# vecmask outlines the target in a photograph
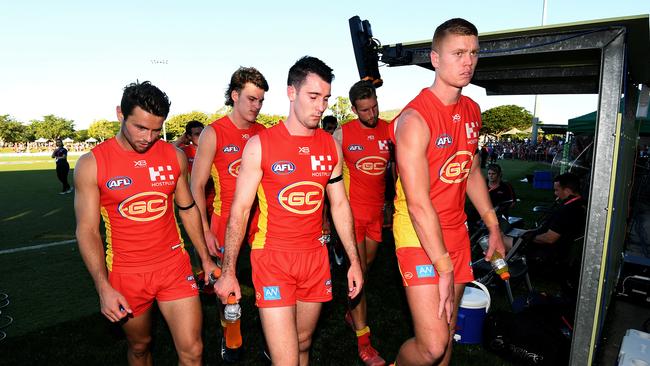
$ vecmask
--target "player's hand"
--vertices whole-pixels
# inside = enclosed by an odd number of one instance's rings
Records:
[[[446,317],[447,323],[450,324],[451,320],[452,312],[454,308],[454,273],[452,270],[451,272],[439,274],[439,300],[438,318],[441,319],[444,310]]]
[[[360,265],[358,261],[351,262],[351,264],[347,274],[348,284],[348,298],[352,299],[358,296],[363,288],[364,282],[363,273]]]
[[[495,251],[499,252],[504,259],[506,256],[506,252],[505,247],[502,235],[497,225],[496,229],[491,229],[489,233],[488,244],[488,248],[486,254],[485,259],[488,263],[490,261]]]
[[[101,311],[104,316],[112,322],[117,322],[129,315],[132,314],[132,309],[122,294],[117,291],[111,286],[108,284],[99,291]]]
[[[204,283],[205,285],[209,285],[209,274],[213,273],[213,271],[217,268],[218,268],[217,264],[211,259],[206,259],[208,260],[202,261],[202,265],[203,273],[205,274],[204,279]]]
[[[228,271],[223,273],[214,286],[215,292],[223,304],[226,304],[228,298],[231,293],[234,293],[238,302],[241,298],[241,292],[238,280],[232,271]]]
[[[204,231],[204,237],[208,251],[211,256],[220,257],[221,259],[222,254],[220,250],[219,249],[219,243],[217,239],[212,232],[209,229]]]

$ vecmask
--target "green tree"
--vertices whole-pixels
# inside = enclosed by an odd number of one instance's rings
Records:
[[[27,129],[25,125],[15,120],[9,115],[0,115],[0,140],[6,142],[16,142],[25,141]]]
[[[273,126],[277,124],[280,120],[286,120],[286,116],[276,115],[271,115],[260,113],[257,118],[257,122],[263,125],[268,128]]]
[[[85,130],[81,130],[75,131],[75,135],[73,139],[78,142],[83,142],[89,138],[90,136],[87,129],[83,129]]]
[[[87,131],[87,135],[103,141],[110,138],[115,136],[119,132],[120,126],[120,122],[116,121],[109,121],[105,119],[101,119],[93,122],[89,127]]]
[[[482,120],[482,127],[481,132],[485,134],[496,135],[507,131],[513,128],[521,129],[525,129],[531,126],[532,122],[532,114],[523,107],[515,105],[504,105],[492,108],[485,111],[481,114]]]
[[[31,123],[30,128],[34,135],[40,138],[41,137],[52,140],[67,137],[74,136],[74,121],[52,115],[45,115],[42,120],[32,120]]]
[[[356,118],[351,108],[351,104],[349,98],[340,96],[336,98],[336,102],[328,108],[332,114],[332,115],[336,117],[340,125],[352,119]]]
[[[168,140],[172,140],[183,134],[185,131],[185,125],[189,122],[193,120],[199,121],[205,125],[209,124],[212,121],[208,115],[203,112],[197,111],[192,111],[192,112],[175,115],[167,119],[165,123],[166,131]]]

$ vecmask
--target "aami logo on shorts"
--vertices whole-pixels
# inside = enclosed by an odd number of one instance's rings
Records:
[[[240,151],[239,147],[235,145],[231,144],[226,146],[221,150],[225,153],[236,153]]]
[[[280,300],[281,298],[280,290],[278,286],[267,286],[263,287],[264,296],[264,300]]]
[[[474,157],[472,153],[467,151],[458,151],[445,162],[439,172],[441,181],[449,184],[460,183],[466,179],[469,174],[472,163]]]
[[[230,174],[235,177],[237,177],[239,173],[239,171],[241,164],[241,159],[242,158],[238,159],[229,164],[228,169],[229,174]]]
[[[308,181],[302,181],[291,184],[280,191],[278,195],[278,201],[282,207],[293,213],[307,215],[305,214],[310,214],[318,210],[322,204],[324,193],[324,189],[319,183]]]
[[[333,290],[332,288],[332,284],[331,279],[327,279],[325,282],[326,295],[327,294],[331,294]]]
[[[278,161],[273,164],[271,168],[274,173],[280,175],[287,175],[293,173],[296,169],[296,168],[295,164],[289,161]]]
[[[166,194],[159,192],[143,192],[129,197],[120,203],[118,207],[118,212],[124,217],[131,220],[141,222],[153,221],[163,216],[167,209],[167,203],[168,197]]]
[[[348,146],[348,150],[352,152],[359,152],[364,150],[363,146],[361,145],[356,144],[352,144]]]
[[[436,146],[439,148],[444,148],[450,146],[452,143],[452,137],[447,134],[441,134],[436,140]]]
[[[384,173],[386,169],[387,164],[387,160],[385,158],[376,156],[370,156],[359,159],[355,164],[356,168],[364,173],[371,175],[380,175]]]
[[[435,277],[435,274],[434,269],[432,265],[417,265],[416,268],[417,277],[420,278],[430,278]]]
[[[118,176],[110,179],[106,182],[107,189],[108,188],[112,190],[119,190],[124,189],[131,185],[133,180],[129,177],[125,176]]]

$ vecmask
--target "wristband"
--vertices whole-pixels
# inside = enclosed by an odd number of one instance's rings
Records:
[[[434,263],[434,267],[438,273],[448,273],[453,271],[453,264],[449,256],[449,253],[446,253],[439,257],[438,258]]]
[[[481,217],[486,227],[498,226],[499,224],[496,214],[493,208],[488,210],[481,215]]]
[[[330,184],[335,183],[342,180],[343,179],[342,175],[339,175],[339,176],[332,178],[328,180],[327,184]]]

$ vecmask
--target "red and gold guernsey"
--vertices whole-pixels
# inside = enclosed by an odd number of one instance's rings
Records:
[[[211,174],[214,184],[215,195],[214,198],[214,213],[221,216],[225,217],[229,216],[230,209],[234,196],[236,181],[239,171],[243,149],[247,141],[253,136],[259,133],[259,131],[265,130],[264,126],[258,123],[254,123],[247,129],[239,129],[231,120],[227,115],[210,124],[209,127],[214,129],[216,138],[216,148],[213,163],[211,169]]]
[[[261,148],[261,167],[263,175],[257,191],[259,206],[258,228],[252,243],[252,250],[265,248],[286,251],[309,250],[323,246],[319,239],[322,233],[322,213],[325,188],[338,161],[337,150],[332,136],[320,129],[316,129],[313,136],[291,136],[282,121],[277,125],[259,133]]]
[[[464,209],[467,180],[477,148],[479,133],[481,126],[480,108],[474,101],[462,94],[456,104],[445,105],[426,87],[404,109],[415,109],[426,121],[431,137],[426,152],[426,156],[429,163],[429,173],[430,185],[429,196],[439,218],[442,229],[452,229],[464,224],[466,220]],[[408,214],[405,196],[399,178],[396,188],[394,223],[394,234],[397,247],[420,246]],[[394,142],[394,124],[391,124],[389,131]],[[445,243],[448,250],[455,243]]]
[[[388,123],[380,119],[375,128],[364,128],[358,118],[341,126],[342,138],[342,148],[344,157],[343,176],[346,192],[352,206],[357,207],[361,206],[366,207],[370,206],[381,208],[384,202],[385,180],[386,168],[390,157]]]
[[[124,150],[114,137],[91,149],[97,165],[97,181],[100,192],[101,213],[106,229],[106,263],[109,270],[118,273],[140,273],[158,270],[178,260],[179,253],[186,254],[175,216],[173,203],[176,184],[181,174],[175,147],[167,142],[159,140],[145,153]]]
[[[190,172],[191,173],[195,156],[196,156],[197,149],[195,145],[191,144],[183,146],[182,145],[181,149],[185,154],[187,158],[188,162],[188,172]]]

